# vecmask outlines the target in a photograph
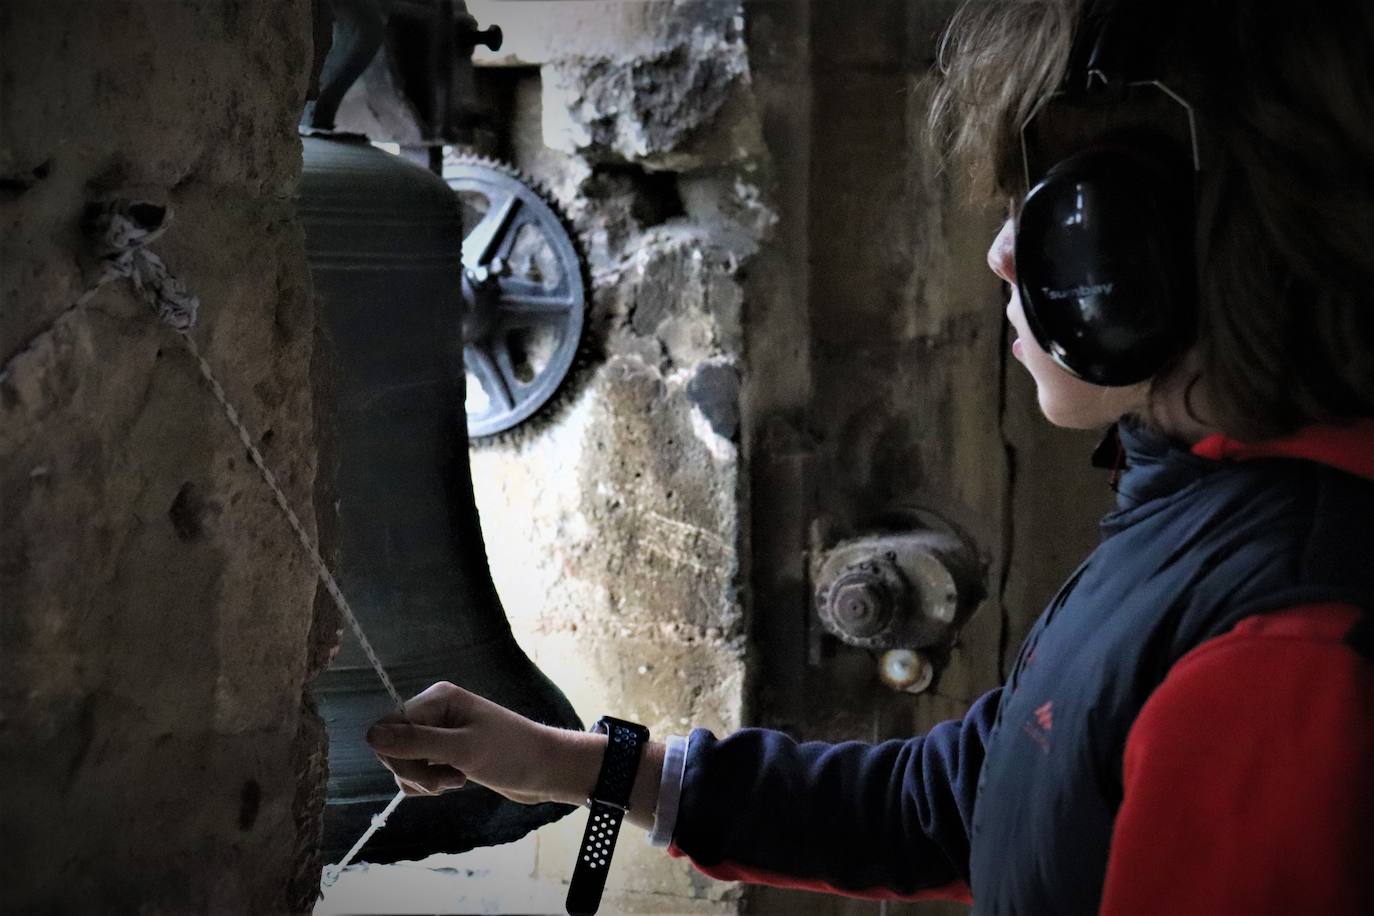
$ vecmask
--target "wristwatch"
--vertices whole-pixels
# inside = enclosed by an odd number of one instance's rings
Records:
[[[590,916],[597,912],[605,884],[609,864],[623,818],[629,807],[630,795],[638,769],[642,750],[648,741],[649,733],[645,726],[603,715],[590,731],[607,734],[608,738],[597,781],[589,799],[590,811],[567,895],[566,908],[570,916]]]

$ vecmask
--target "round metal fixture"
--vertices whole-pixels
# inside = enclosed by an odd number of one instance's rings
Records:
[[[879,661],[879,675],[881,680],[892,689],[913,694],[923,692],[933,683],[935,669],[923,653],[909,649],[894,649],[883,653]]]
[[[884,631],[888,625],[893,612],[892,596],[878,571],[860,568],[846,572],[837,579],[827,594],[829,615],[838,629],[851,637],[861,639],[875,636]]]
[[[442,175],[458,196],[463,213],[462,278],[464,359],[467,376],[466,409],[469,436],[475,439],[493,437],[511,430],[554,402],[579,360],[586,332],[588,291],[586,263],[569,222],[554,200],[512,166],[482,157],[463,155],[445,160]]]
[[[918,526],[909,530],[880,531],[844,540],[813,554],[811,569],[817,615],[824,629],[848,645],[874,650],[905,649],[931,649],[950,645],[962,621],[984,596],[978,557],[959,534]]]

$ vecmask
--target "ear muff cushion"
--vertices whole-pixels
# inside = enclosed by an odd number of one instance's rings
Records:
[[[1056,164],[1028,194],[1017,218],[1015,257],[1018,287],[1029,327],[1042,348],[1071,373],[1099,385],[1120,386],[1146,380],[1162,369],[1192,339],[1195,292],[1191,174],[1166,168],[1122,145],[1091,149]]]

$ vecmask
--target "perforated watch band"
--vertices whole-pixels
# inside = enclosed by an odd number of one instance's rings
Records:
[[[628,811],[630,795],[638,768],[642,749],[648,740],[649,732],[644,726],[611,717],[601,717],[592,729],[607,734],[608,739],[596,785],[589,800],[591,808],[571,880],[566,905],[569,916],[591,916],[599,907],[612,854],[624,815]]]

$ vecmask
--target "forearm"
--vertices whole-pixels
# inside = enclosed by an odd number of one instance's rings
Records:
[[[556,736],[552,785],[547,790],[548,800],[578,805],[585,804],[595,785],[604,755],[607,739],[603,734],[559,730]],[[662,773],[665,749],[663,742],[651,741],[644,747],[632,791],[626,821],[647,830],[652,828]]]
[[[874,745],[797,743],[781,733],[746,728],[722,740],[700,730],[691,736],[672,851],[688,856],[699,869],[712,877],[815,889],[877,899],[918,899],[925,896],[960,897],[967,874],[968,832],[985,740],[995,718],[998,690],[978,700],[962,722],[943,723],[925,737]]]

